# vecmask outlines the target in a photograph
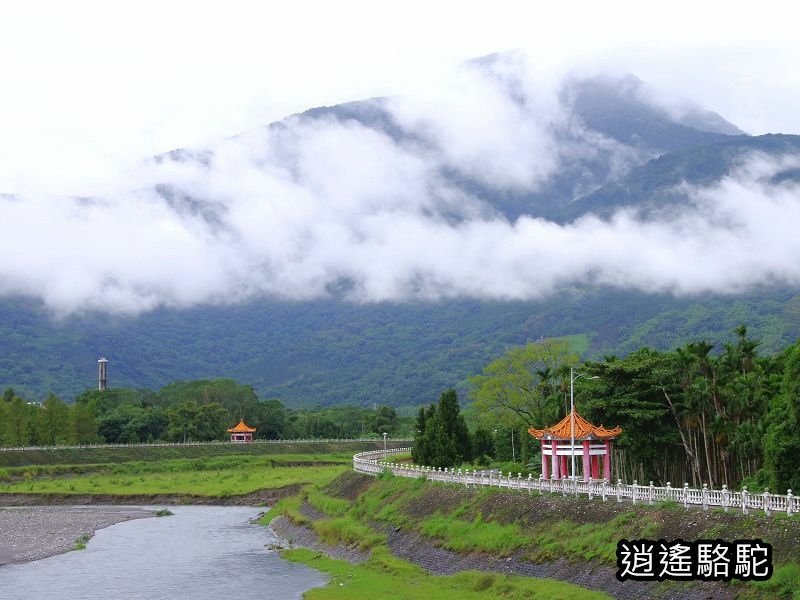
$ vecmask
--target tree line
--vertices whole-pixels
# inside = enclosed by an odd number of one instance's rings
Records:
[[[567,339],[548,339],[511,348],[468,380],[469,403],[462,414],[455,389],[443,392],[437,403],[420,408],[416,419],[400,416],[388,405],[370,409],[351,406],[291,410],[275,399],[260,400],[252,388],[229,379],[171,383],[158,391],[127,389],[83,392],[69,405],[51,394],[41,403],[30,404],[8,388],[0,402],[0,443],[9,446],[41,444],[106,442],[189,441],[227,439],[226,429],[243,417],[264,438],[360,437],[366,435],[414,435],[414,462],[440,467],[513,460],[537,473],[540,463],[539,448],[526,430],[552,425],[568,414],[572,381],[577,411],[596,424],[625,430],[615,444],[613,471],[625,480],[646,482],[737,487],[743,484],[779,491],[800,488],[800,469],[795,462],[800,452],[800,341],[776,353],[761,355],[759,341],[749,337],[746,326],[736,328],[734,341],[717,348],[708,341],[691,342],[669,351],[641,348],[625,357],[610,356],[582,363]]]
[[[172,383],[157,391],[143,389],[115,388],[104,391],[90,390],[79,395],[69,404],[51,393],[43,402],[31,402],[21,397],[11,388],[6,389],[0,401],[0,445],[11,446],[102,443],[178,442],[224,440],[230,438],[226,431],[242,418],[250,425],[257,428],[256,437],[266,439],[329,438],[350,438],[379,435],[385,432],[392,436],[411,433],[413,419],[400,417],[395,409],[387,406],[378,406],[372,409],[352,406],[322,407],[307,409],[289,409],[276,399],[260,400],[251,386],[239,384],[229,378]]]
[[[692,342],[666,352],[644,347],[623,358],[608,356],[579,365],[578,357],[565,340],[544,340],[508,350],[470,380],[470,393],[479,422],[501,423],[516,431],[521,439],[530,426],[541,428],[555,423],[569,412],[570,368],[574,368],[575,405],[578,412],[597,425],[620,426],[625,430],[616,443],[614,470],[622,479],[664,483],[737,487],[742,484],[779,491],[800,488],[800,467],[796,462],[800,452],[800,341],[773,355],[760,355],[759,341],[751,338],[744,324],[735,330],[735,342],[722,345],[718,352],[709,341]],[[538,467],[537,446],[531,446],[532,466]]]

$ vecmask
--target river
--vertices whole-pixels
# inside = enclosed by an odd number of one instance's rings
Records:
[[[6,600],[51,600],[63,598],[148,600],[189,598],[195,600],[234,598],[238,600],[300,598],[305,590],[325,585],[328,577],[304,565],[288,562],[267,546],[278,541],[265,527],[249,523],[260,513],[259,509],[246,507],[170,506],[173,516],[131,520],[97,531],[84,550],[75,551],[28,563],[0,567],[0,597]]]

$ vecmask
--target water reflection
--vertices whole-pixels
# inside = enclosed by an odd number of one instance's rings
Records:
[[[324,575],[307,567],[286,561],[265,546],[277,541],[267,529],[248,522],[260,512],[256,508],[191,506],[171,508],[175,516],[127,521],[98,531],[85,550],[72,552],[25,564],[0,567],[0,596],[8,600],[51,600],[58,598],[109,599],[163,599],[190,598],[200,600],[230,597],[240,599],[277,599],[301,598],[303,591],[326,584]]]

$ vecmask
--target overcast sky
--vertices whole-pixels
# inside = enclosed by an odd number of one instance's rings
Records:
[[[259,2],[224,1],[44,2],[3,2],[0,8],[0,192],[12,192],[21,185],[42,178],[75,183],[106,175],[143,157],[173,148],[201,145],[314,106],[379,95],[401,93],[438,77],[441,71],[468,58],[514,48],[526,49],[541,69],[598,65],[614,70],[634,72],[655,87],[686,96],[719,113],[750,133],[800,132],[800,111],[796,110],[800,81],[800,45],[797,41],[795,11],[788,2],[626,2],[512,2],[415,1]]]
[[[566,73],[635,73],[661,98],[684,97],[718,113],[749,133],[800,133],[800,47],[789,3],[646,2],[313,2],[227,2],[8,2],[0,4],[0,192],[17,198],[0,202],[0,295],[20,293],[42,298],[53,311],[67,313],[88,308],[125,312],[270,296],[298,299],[318,297],[343,278],[353,284],[354,301],[406,300],[417,297],[537,298],[586,279],[617,287],[690,294],[711,291],[734,293],[768,282],[800,284],[800,254],[793,225],[800,219],[796,185],[764,186],[762,177],[796,163],[755,158],[714,187],[687,190],[697,209],[675,221],[644,223],[625,213],[606,223],[591,219],[561,227],[525,216],[514,223],[480,214],[478,199],[459,196],[440,179],[442,168],[506,189],[535,189],[573,152],[617,152],[620,164],[633,159],[609,141],[575,131],[582,143],[572,149],[558,145],[547,127],[560,120],[556,85]],[[407,147],[364,127],[338,124],[297,128],[285,139],[252,130],[307,108],[378,96],[397,96],[393,116],[428,140],[429,150]],[[467,59],[515,48],[528,57],[522,82],[527,95],[525,110],[509,101],[492,81],[457,71]],[[146,158],[180,147],[213,147],[219,151],[213,168],[142,167]],[[223,225],[217,229],[152,193],[152,185],[166,181],[205,201]],[[458,226],[437,217],[443,206],[461,212]],[[253,132],[230,143],[223,140],[244,131]],[[71,201],[82,194],[97,201]]]

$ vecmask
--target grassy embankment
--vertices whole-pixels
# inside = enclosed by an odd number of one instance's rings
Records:
[[[0,467],[0,497],[4,494],[37,494],[43,496],[127,496],[186,495],[214,498],[223,498],[296,485],[304,486],[323,485],[350,468],[353,452],[377,448],[377,443],[308,443],[184,446],[63,449],[0,453],[0,459],[12,465]]]
[[[295,549],[284,551],[282,555],[290,560],[303,563],[329,574],[332,578],[327,587],[309,590],[304,596],[307,600],[340,600],[390,598],[409,600],[426,600],[432,598],[439,600],[493,600],[497,598],[530,599],[598,600],[608,598],[604,593],[586,590],[571,584],[551,580],[469,571],[450,576],[433,576],[414,564],[394,557],[383,545],[374,549],[368,561],[360,565],[352,565],[344,561],[331,559],[317,552],[305,549]]]
[[[264,523],[282,513],[297,524],[310,524],[299,509],[304,501],[327,517],[310,523],[324,541],[373,548],[372,559],[358,568],[343,565],[308,552],[289,551],[286,556],[332,573],[336,585],[357,586],[401,585],[408,573],[417,573],[416,567],[386,558],[385,537],[368,526],[371,522],[418,533],[437,545],[459,553],[483,552],[495,556],[521,555],[533,562],[547,562],[565,558],[578,564],[616,566],[616,546],[618,539],[722,539],[727,540],[759,538],[773,545],[775,572],[770,581],[752,584],[730,583],[741,598],[800,597],[800,518],[777,515],[770,517],[688,509],[674,503],[663,503],[652,506],[623,503],[581,500],[557,495],[534,495],[490,489],[475,490],[410,479],[385,476],[374,479],[348,472],[326,485],[317,485],[296,496],[283,499],[264,518]],[[499,595],[497,587],[510,583],[497,575],[490,586],[471,573],[463,578],[442,578],[441,587],[463,590],[488,585],[487,597]],[[312,598],[339,598],[338,591],[330,587],[308,595]],[[423,589],[423,581],[435,581],[433,577],[419,572],[417,588]],[[665,581],[664,587],[685,585]]]
[[[399,510],[404,502],[420,497],[428,484],[424,482],[392,478],[379,478],[373,487],[360,494],[354,503],[345,491],[344,497],[334,491],[361,477],[349,471],[327,485],[317,485],[299,494],[280,500],[260,521],[265,525],[279,515],[284,515],[296,524],[311,526],[323,542],[330,544],[342,543],[371,551],[369,559],[360,566],[329,558],[320,553],[306,549],[291,549],[283,552],[285,558],[306,564],[331,575],[331,581],[326,588],[311,590],[304,595],[311,600],[388,597],[409,599],[444,598],[488,599],[500,597],[511,598],[560,598],[582,600],[608,598],[606,594],[559,581],[471,571],[449,576],[436,576],[413,564],[392,555],[386,544],[386,536],[365,525],[373,519],[409,527],[413,522]],[[489,542],[484,538],[485,532],[481,532],[479,545],[482,550],[504,555],[516,548],[517,539],[513,536],[506,540],[507,528],[487,524]],[[305,501],[327,517],[311,521],[299,510]]]
[[[68,465],[117,463],[135,461],[152,461],[185,458],[206,458],[212,456],[247,455],[308,454],[351,453],[383,449],[383,440],[372,442],[297,442],[238,444],[222,443],[216,444],[161,446],[104,446],[77,448],[34,449],[22,451],[0,451],[0,468],[37,465],[48,465],[63,464]],[[405,443],[389,441],[388,448],[401,447]]]
[[[132,495],[185,494],[222,498],[250,493],[260,490],[280,488],[294,484],[318,484],[327,482],[349,468],[352,457],[348,454],[331,454],[262,456],[220,456],[208,458],[163,460],[152,462],[137,461],[117,464],[65,465],[7,468],[0,471],[0,493],[63,495]]]

